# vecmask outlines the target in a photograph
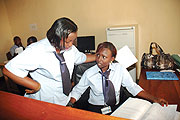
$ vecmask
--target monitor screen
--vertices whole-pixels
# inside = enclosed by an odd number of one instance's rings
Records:
[[[90,52],[91,50],[95,50],[95,36],[79,36],[81,37],[77,37],[77,47],[79,51],[84,52]]]

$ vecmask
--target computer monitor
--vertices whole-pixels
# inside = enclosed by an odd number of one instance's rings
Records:
[[[95,50],[95,36],[81,36],[77,37],[77,47],[79,51],[86,53],[90,53],[92,51],[90,50]]]

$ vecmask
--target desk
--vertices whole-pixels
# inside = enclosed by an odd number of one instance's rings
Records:
[[[0,92],[0,119],[5,120],[15,120],[13,119],[20,120],[127,120],[127,119],[115,117],[107,115],[104,115],[97,113],[87,111],[63,106],[45,102],[28,98],[14,94],[1,91]]]
[[[177,111],[180,111],[180,74],[176,72],[177,77],[178,75],[179,80],[147,80],[146,77],[146,71],[151,71],[153,70],[141,69],[141,71],[139,81],[139,85],[146,91],[154,96],[161,98],[163,98],[167,100],[169,104],[177,104],[178,106]],[[153,71],[155,71],[154,69]]]

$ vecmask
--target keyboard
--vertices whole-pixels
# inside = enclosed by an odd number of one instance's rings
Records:
[[[146,74],[147,80],[179,80],[176,74],[172,72],[165,72],[151,71],[147,71]]]

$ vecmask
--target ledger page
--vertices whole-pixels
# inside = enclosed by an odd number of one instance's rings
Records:
[[[136,120],[140,120],[138,119],[141,118],[143,115],[149,108],[152,104],[148,101],[141,99],[135,98],[131,98],[131,97],[129,98],[118,108],[110,115],[112,116],[124,118]]]
[[[151,120],[155,119],[160,120],[174,120],[174,118],[176,114],[177,105],[170,105],[163,107],[159,104],[157,103],[153,103],[153,104],[141,119],[142,120]]]

